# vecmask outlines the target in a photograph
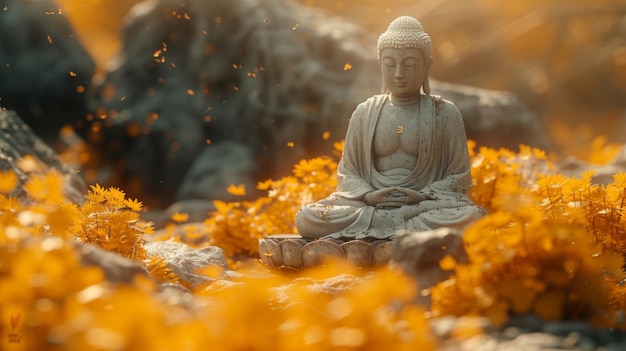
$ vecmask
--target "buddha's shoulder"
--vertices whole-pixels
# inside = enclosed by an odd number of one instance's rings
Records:
[[[366,99],[366,100],[359,104],[359,108],[361,106],[364,108],[368,108],[372,106],[382,105],[386,100],[388,98],[388,94],[378,94],[370,97]]]
[[[451,101],[444,98],[439,95],[428,95],[433,102],[436,112],[444,116],[459,116],[460,118],[460,113],[456,105]]]
[[[370,97],[358,104],[353,113],[353,118],[363,116],[368,114],[375,109],[381,107],[384,103],[388,96],[387,94],[381,94],[375,95]]]

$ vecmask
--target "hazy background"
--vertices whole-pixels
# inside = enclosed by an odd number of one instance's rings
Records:
[[[432,73],[433,77],[440,80],[486,88],[512,91],[540,117],[547,131],[561,151],[567,154],[582,155],[587,151],[591,142],[599,136],[606,136],[610,142],[626,142],[626,17],[626,1],[590,0],[536,0],[514,1],[488,0],[397,0],[393,1],[361,0],[340,1],[332,0],[299,0],[303,5],[319,8],[357,23],[376,35],[385,30],[390,21],[401,15],[410,15],[420,19],[433,39],[435,64]],[[138,0],[57,0],[59,6],[75,27],[82,42],[95,59],[100,70],[117,53],[120,43],[118,34],[126,14]]]

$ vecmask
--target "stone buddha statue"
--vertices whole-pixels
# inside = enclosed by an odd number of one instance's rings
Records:
[[[421,232],[444,227],[462,229],[486,213],[484,209],[474,204],[466,194],[471,186],[470,163],[463,120],[457,107],[451,102],[430,94],[428,78],[432,60],[431,54],[432,48],[431,40],[418,20],[404,15],[393,21],[378,40],[378,57],[383,77],[384,93],[370,98],[358,105],[350,119],[341,160],[338,166],[338,189],[327,198],[303,206],[296,216],[296,226],[302,238],[371,239],[389,239],[401,231]]]

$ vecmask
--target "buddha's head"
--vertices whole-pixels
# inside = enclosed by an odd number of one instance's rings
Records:
[[[381,34],[378,40],[378,60],[380,64],[383,77],[383,91],[389,90],[393,95],[419,94],[421,87],[426,94],[430,94],[430,90],[428,77],[432,61],[432,45],[430,37],[424,30],[420,22],[413,17],[403,16],[393,20],[385,32]]]

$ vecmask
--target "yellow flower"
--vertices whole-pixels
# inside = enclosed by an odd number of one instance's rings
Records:
[[[17,185],[19,180],[17,176],[14,171],[10,170],[6,170],[8,171],[0,171],[0,193],[4,193],[7,194],[11,192]]]

